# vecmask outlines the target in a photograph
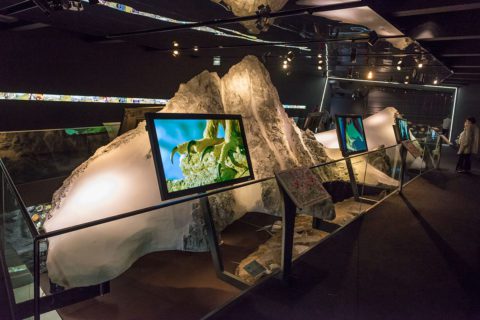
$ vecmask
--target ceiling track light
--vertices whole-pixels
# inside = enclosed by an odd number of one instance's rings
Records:
[[[289,51],[287,54],[286,58],[289,62],[293,61],[293,60],[295,56],[293,52],[294,51]]]

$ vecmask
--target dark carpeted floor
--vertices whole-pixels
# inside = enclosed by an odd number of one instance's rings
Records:
[[[245,294],[209,319],[441,319],[480,319],[480,170],[475,170],[470,174],[458,174],[454,172],[455,155],[451,150],[447,150],[442,161],[442,169],[428,173],[407,186],[402,196],[393,196],[361,219],[353,223],[346,229],[302,257],[294,266],[294,277],[290,288],[274,278]],[[480,169],[478,161],[473,164]]]

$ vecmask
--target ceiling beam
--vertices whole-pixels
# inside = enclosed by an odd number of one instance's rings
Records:
[[[269,13],[268,16],[258,14],[240,17],[234,17],[222,19],[217,19],[206,21],[179,25],[161,28],[155,28],[115,34],[111,34],[106,37],[110,38],[122,38],[169,32],[209,26],[210,27],[224,25],[247,21],[252,21],[265,18],[265,17],[272,18],[281,18],[307,15],[311,15],[318,12],[347,9],[364,6],[365,5],[362,1],[353,2],[336,4],[305,8],[303,9],[295,9]],[[42,0],[34,0],[38,2]]]
[[[444,54],[440,54],[440,56],[447,57],[480,57],[480,53],[448,53]]]
[[[420,38],[416,39],[417,41],[426,42],[446,41],[450,41],[469,40],[478,40],[480,39],[480,35],[467,35],[469,36],[462,35],[458,35],[456,36],[446,36],[442,37],[426,38]]]
[[[428,15],[442,13],[446,13],[463,11],[480,9],[480,3],[470,3],[468,4],[451,5],[445,6],[441,6],[419,9],[407,10],[394,12],[393,15],[397,17],[405,17],[423,15]]]

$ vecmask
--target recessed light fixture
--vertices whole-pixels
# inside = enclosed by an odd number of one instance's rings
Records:
[[[419,69],[423,68],[423,63],[419,62],[421,63],[418,63],[418,68],[421,68]]]
[[[175,57],[177,57],[179,54],[180,53],[179,50],[175,50],[177,49],[173,50],[172,55]]]
[[[323,68],[320,64],[317,68],[318,70],[322,70]]]
[[[174,48],[175,47],[179,47],[179,43],[175,41],[173,43]]]
[[[373,77],[373,72],[371,71],[369,71],[367,75],[367,79],[372,79]]]
[[[193,49],[195,52],[199,51],[199,47],[198,46],[194,46]]]
[[[282,68],[285,69],[289,68],[288,67],[288,64],[283,64]]]
[[[396,67],[398,71],[402,71],[400,70],[402,69],[400,65],[399,65]]]
[[[291,51],[290,50],[287,54],[287,59],[290,63],[294,58],[294,53]]]
[[[437,85],[438,84],[438,80],[436,78],[433,82],[434,85]]]
[[[323,60],[319,60],[318,62],[319,64],[323,64]]]

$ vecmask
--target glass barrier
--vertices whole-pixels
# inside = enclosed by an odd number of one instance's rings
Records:
[[[14,303],[18,305],[22,303],[33,299],[33,272],[34,262],[33,241],[36,231],[28,217],[25,209],[19,198],[13,185],[4,170],[3,164],[0,163],[1,194],[2,198],[0,211],[1,235],[0,239],[7,276],[7,280],[12,291]]]
[[[0,157],[3,161],[15,184],[20,185],[43,180],[58,178],[62,179],[69,175],[75,168],[89,158],[99,148],[105,145],[115,138],[121,123],[107,123],[101,126],[93,127],[24,131],[0,132]]]
[[[78,289],[100,284],[100,279],[108,278],[108,274],[121,275],[110,281],[115,290],[104,300],[118,299],[120,305],[132,303],[126,293],[132,284],[144,294],[153,289],[158,296],[165,295],[172,288],[186,287],[188,283],[193,284],[197,293],[206,288],[222,288],[228,300],[239,294],[239,290],[222,282],[212,268],[212,261],[201,208],[198,200],[203,197],[199,195],[161,203],[153,207],[138,210],[37,236],[39,253],[37,261],[38,286],[47,297],[63,294],[73,288]],[[214,191],[208,195],[209,210],[213,217],[218,235],[219,261],[224,271],[250,285],[281,270],[283,216],[284,204],[279,186],[273,177]],[[398,188],[401,162],[400,144],[367,153],[319,165],[311,169],[321,180],[331,199],[297,213],[294,230],[292,259],[296,259],[323,240],[352,221]],[[5,234],[4,243],[8,243],[16,254],[9,264],[29,274],[24,283],[30,288],[24,299],[19,298],[16,303],[33,299],[32,281],[33,259],[32,230],[23,241],[29,250],[19,249],[18,230],[27,230],[31,220],[42,234],[44,220],[51,207],[48,203],[29,207],[29,212],[22,213],[21,206],[15,199],[15,190],[6,186],[12,200],[1,214],[15,217],[6,221],[17,226]],[[90,296],[82,308],[87,318],[96,310]],[[351,161],[358,191],[358,198],[348,175],[348,161]],[[58,309],[59,314],[67,315],[79,309],[69,306]],[[212,301],[196,300],[198,309],[206,310],[206,305]],[[416,169],[407,165],[411,173],[420,174],[427,166]],[[187,294],[186,304],[196,299]],[[94,300],[102,304],[103,297]],[[129,311],[122,307],[122,313]],[[139,291],[137,299],[141,300]]]
[[[386,148],[382,148],[368,153],[364,155],[354,156],[352,160],[358,187],[360,197],[367,203],[373,204],[380,201],[391,193],[395,191],[399,188],[401,169],[401,163],[400,144]]]

